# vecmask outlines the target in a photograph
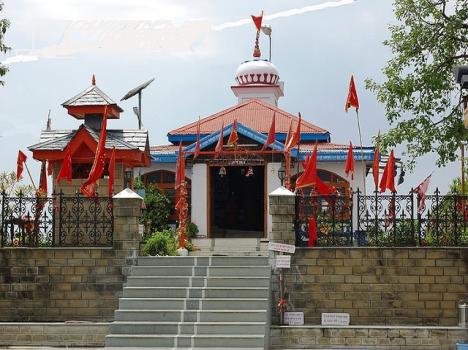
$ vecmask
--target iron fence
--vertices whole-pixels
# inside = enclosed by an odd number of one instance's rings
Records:
[[[442,195],[437,188],[434,193],[423,198],[412,191],[408,194],[404,195],[394,193],[390,194],[381,194],[377,192],[371,195],[363,195],[359,190],[349,195],[340,195],[322,196],[307,192],[298,192],[296,199],[296,245],[301,246],[307,245],[310,219],[314,219],[316,224],[317,246],[468,246],[468,197],[454,194]]]
[[[32,196],[23,196],[20,192],[19,196],[10,196],[3,192],[1,196],[1,210],[0,241],[2,247],[28,246],[32,247],[49,246],[111,246],[113,242],[114,223],[112,198],[103,197],[87,198],[77,194],[73,196],[66,196],[62,193],[54,194],[50,197]]]

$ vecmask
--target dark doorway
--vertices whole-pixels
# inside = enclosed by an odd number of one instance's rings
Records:
[[[225,167],[210,167],[210,187],[211,199],[210,197],[211,209],[210,217],[211,225],[211,237],[218,238],[262,238],[264,235],[264,166],[227,166]]]

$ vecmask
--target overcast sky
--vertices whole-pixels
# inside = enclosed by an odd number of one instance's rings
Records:
[[[214,1],[144,0],[6,0],[2,17],[10,18],[11,26],[7,34],[7,44],[14,49],[7,55],[0,55],[0,61],[9,62],[10,71],[4,78],[6,85],[0,88],[0,118],[2,125],[0,133],[0,171],[16,170],[17,151],[37,142],[41,129],[45,128],[48,110],[51,109],[52,129],[76,128],[80,123],[67,114],[60,104],[89,86],[92,74],[96,75],[97,85],[117,102],[128,90],[153,77],[156,81],[143,92],[143,124],[149,130],[151,145],[167,143],[167,132],[184,124],[234,105],[237,101],[229,87],[234,84],[234,73],[240,63],[251,58],[255,33],[253,24],[248,20],[250,15],[265,11],[266,23],[272,26],[272,62],[276,65],[285,84],[285,96],[279,100],[279,107],[294,114],[300,111],[306,120],[330,131],[334,142],[359,144],[355,113],[346,114],[343,109],[350,75],[354,73],[359,96],[361,123],[364,145],[370,145],[379,128],[384,131],[388,128],[383,106],[378,104],[374,96],[364,89],[364,79],[371,78],[382,81],[381,71],[392,53],[381,42],[389,37],[388,24],[394,22],[391,0],[291,0],[285,1],[263,0]],[[397,189],[402,193],[415,186],[434,170],[430,193],[437,186],[446,191],[451,179],[459,174],[459,163],[435,170],[435,155],[420,159],[413,174],[407,174],[404,184]],[[124,110],[120,120],[109,122],[108,128],[137,128],[137,121],[131,110],[137,100],[118,102]],[[268,57],[268,38],[262,35],[260,44],[264,59]],[[29,160],[33,176],[39,177],[39,163]],[[396,155],[405,159],[405,147],[396,148]]]

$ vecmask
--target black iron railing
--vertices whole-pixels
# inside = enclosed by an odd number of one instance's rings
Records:
[[[83,197],[78,194],[74,196],[66,196],[62,193],[54,194],[50,197],[35,197],[23,196],[20,192],[19,196],[8,196],[4,191],[1,196],[1,210],[0,241],[2,247],[27,246],[35,247],[46,246],[111,246],[113,242],[114,223],[112,198],[102,197],[91,198]]]
[[[468,246],[468,196],[454,195],[441,195],[437,188],[434,194],[426,195],[423,199],[413,191],[405,195],[395,194],[381,194],[377,192],[371,195],[363,195],[359,190],[349,196],[343,195],[320,196],[306,192],[299,192],[296,197],[296,242],[298,246],[306,246],[308,238],[310,217],[314,218],[316,224],[317,246]]]

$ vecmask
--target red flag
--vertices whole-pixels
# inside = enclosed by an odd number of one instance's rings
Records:
[[[229,138],[227,142],[227,145],[232,145],[238,141],[239,137],[238,138],[237,127],[237,120],[235,119],[232,125],[231,132]]]
[[[414,190],[419,196],[418,214],[420,214],[425,208],[425,194],[427,191],[431,178],[432,174],[431,174],[417,186]]]
[[[345,172],[348,177],[349,175],[350,172],[352,181],[354,178],[354,162],[353,147],[351,141],[350,142],[345,167]]]
[[[380,192],[385,192],[387,188],[388,190],[389,188],[391,192],[396,192],[394,184],[395,169],[395,163],[393,149],[390,154],[389,158],[384,169],[384,170],[380,183]]]
[[[290,122],[290,123],[287,135],[286,134],[286,139],[284,143],[285,149],[286,151],[288,143],[291,141],[292,135],[292,124],[293,120],[291,117]]]
[[[315,247],[317,242],[317,232],[316,221],[314,217],[310,217],[309,219],[308,228],[308,239],[307,246],[310,247]]]
[[[115,155],[116,150],[114,145],[109,162],[108,171],[109,176],[108,187],[108,193],[109,197],[112,197],[113,193],[114,186],[115,172],[115,161],[116,153]]]
[[[355,85],[353,74],[350,79],[349,90],[345,106],[345,111],[348,112],[349,107],[355,107],[356,111],[357,112],[359,108],[359,103]]]
[[[16,180],[17,182],[20,178],[22,174],[23,168],[23,163],[27,160],[27,156],[20,150],[18,152],[17,163],[17,167]]]
[[[224,120],[221,128],[219,137],[218,142],[215,148],[215,159],[217,159],[220,155],[222,151],[223,147],[223,140],[224,136],[223,132],[224,126]]]
[[[307,166],[303,173],[300,175],[296,181],[296,189],[312,186],[312,185],[316,184],[317,176],[317,146],[316,144],[313,151],[308,161],[306,161],[306,166]]]
[[[380,155],[378,145],[375,149],[374,153],[374,157],[372,169],[373,176],[374,180],[375,189],[376,191],[378,187],[379,175],[379,169]]]
[[[97,182],[102,176],[104,172],[105,166],[105,145],[107,133],[106,126],[107,128],[107,106],[106,104],[104,111],[100,134],[95,156],[92,168],[86,181],[82,184],[81,188],[81,192],[87,196],[91,197],[95,196],[95,190]]]
[[[298,145],[300,141],[300,137],[301,119],[301,115],[299,112],[299,119],[296,127],[296,131],[295,131],[293,136],[290,140],[286,147],[288,148],[286,149],[291,149]]]
[[[268,136],[262,148],[262,150],[265,150],[267,147],[275,142],[275,114],[274,112]]]
[[[47,178],[46,165],[46,161],[42,161],[41,167],[39,184],[38,193],[40,195],[47,195],[48,190],[47,185]]]
[[[175,189],[178,189],[182,183],[185,179],[185,158],[183,152],[182,145],[183,144],[179,143],[179,147],[178,156],[176,167],[176,172]]]
[[[260,31],[261,29],[262,22],[263,16],[263,10],[260,16],[255,16],[251,15],[251,16],[256,28],[257,28],[257,31]]]
[[[48,160],[47,167],[47,175],[49,176],[53,174],[53,167],[51,162],[49,161]]]
[[[197,138],[195,147],[194,160],[200,153],[200,117],[197,124]]]
[[[333,194],[333,189],[320,179],[317,175],[316,180],[315,188],[317,192],[318,193],[323,196],[327,196]],[[328,198],[327,201],[329,201]]]
[[[58,184],[62,179],[66,179],[68,181],[67,182],[71,183],[72,177],[72,163],[71,150],[70,146],[68,146],[65,151],[64,159],[62,163],[62,165],[57,176],[56,183]]]

